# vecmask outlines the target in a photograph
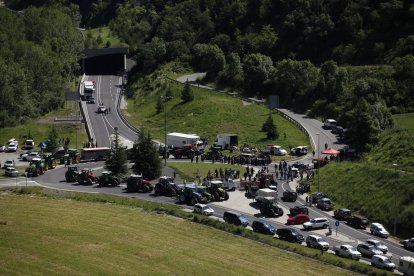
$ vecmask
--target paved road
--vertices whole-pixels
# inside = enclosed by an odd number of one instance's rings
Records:
[[[90,119],[93,132],[96,140],[94,142],[98,141],[98,147],[110,147],[111,141],[111,137],[115,132],[114,128],[117,127],[119,135],[124,138],[123,143],[130,144],[137,139],[137,134],[127,126],[125,124],[121,119],[118,112],[117,106],[120,95],[122,77],[118,76],[87,76],[87,80],[96,80],[96,96],[95,94],[96,104],[87,104],[87,115]],[[99,114],[96,112],[100,103],[102,103],[107,109],[111,108],[111,113],[107,115],[101,113]]]

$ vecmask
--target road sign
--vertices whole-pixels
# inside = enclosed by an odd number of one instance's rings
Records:
[[[339,221],[335,221],[335,226],[338,227],[339,227],[340,223]]]

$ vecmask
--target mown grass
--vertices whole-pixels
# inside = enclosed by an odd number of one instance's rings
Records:
[[[340,163],[332,162],[327,166],[320,169],[320,183],[321,191],[328,193],[333,201],[339,205],[346,207],[365,216],[372,222],[381,222],[392,234],[394,216],[397,214],[397,236],[410,236],[414,227],[414,188],[412,184],[414,181],[414,174],[408,172],[404,172],[397,168],[383,166],[374,164],[370,162],[342,162]],[[317,184],[316,179],[313,183],[313,190],[316,190]],[[394,207],[394,197],[397,201],[397,211]]]
[[[224,174],[225,169],[231,169],[237,171],[239,169],[241,177],[245,171],[245,167],[238,165],[230,165],[218,163],[217,162],[213,164],[209,163],[192,163],[172,162],[168,162],[168,166],[174,169],[176,173],[180,175],[182,179],[189,181],[195,181],[198,174],[202,180],[206,177],[209,170],[213,175],[216,168],[219,172],[220,168],[221,168]]]
[[[277,144],[287,148],[299,145],[310,145],[308,137],[291,123],[275,113],[271,114],[280,134],[279,138],[274,140],[268,140],[265,133],[261,131],[261,127],[268,117],[270,111],[266,106],[254,104],[244,104],[241,99],[209,90],[193,87],[194,98],[192,102],[184,104],[181,100],[181,91],[184,86],[164,79],[157,73],[150,76],[132,86],[136,94],[134,99],[128,100],[128,106],[125,114],[129,121],[138,128],[150,131],[152,137],[160,141],[164,141],[165,112],[156,114],[156,104],[159,97],[163,96],[168,87],[172,90],[173,99],[166,103],[167,132],[195,133],[209,139],[209,144],[213,143],[218,133],[234,133],[239,135],[239,145],[247,144],[251,146],[263,147],[268,144]]]
[[[90,29],[84,31],[84,34],[86,37],[91,36],[95,41],[99,41],[97,40],[99,36],[102,38],[102,42],[97,44],[98,48],[106,48],[109,42],[109,47],[127,47],[129,46],[125,43],[121,42],[121,40],[116,36],[112,34],[109,27],[105,26],[106,27],[102,27]]]
[[[19,141],[19,150],[24,143],[26,137],[30,136],[34,139],[36,148],[41,141],[47,140],[49,134],[53,125],[59,134],[59,138],[70,139],[69,147],[76,148],[76,135],[78,142],[78,148],[82,148],[82,144],[88,141],[88,138],[83,124],[74,124],[58,123],[54,122],[54,117],[70,117],[74,115],[77,109],[76,102],[66,101],[64,107],[51,112],[46,115],[36,119],[29,119],[26,123],[13,127],[6,127],[1,129],[0,134],[0,144],[5,144],[9,139],[14,138]]]
[[[48,191],[38,188],[17,189],[18,195],[11,193],[10,190],[2,189],[0,195],[0,236],[0,249],[2,253],[0,260],[0,270],[2,274],[128,274],[137,274],[224,275],[265,275],[274,274],[313,275],[349,275],[353,272],[339,269],[325,263],[337,265],[367,274],[376,275],[386,274],[367,265],[340,258],[330,254],[320,255],[319,251],[256,234],[250,231],[209,218],[182,211],[178,206],[166,205],[115,196]],[[279,250],[275,246],[301,254],[306,257]],[[232,235],[219,230],[223,230],[237,235]],[[170,213],[176,217],[164,216]],[[205,224],[213,227],[205,227],[200,224]],[[253,240],[262,241],[258,243]]]

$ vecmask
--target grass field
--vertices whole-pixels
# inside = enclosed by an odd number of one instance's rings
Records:
[[[23,274],[61,274],[70,275],[113,274],[156,275],[160,274],[189,275],[268,275],[272,274],[285,275],[349,275],[353,273],[306,258],[221,231],[185,220],[155,213],[149,213],[136,208],[107,204],[81,202],[68,199],[45,198],[32,195],[16,195],[2,191],[0,195],[0,248],[2,254],[0,261],[0,273],[4,275]]]
[[[414,113],[407,113],[405,114],[399,114],[393,115],[393,117],[395,124],[396,127],[406,129],[410,131],[412,133],[414,133]]]
[[[245,172],[245,167],[241,166],[233,165],[229,165],[217,163],[213,164],[207,163],[192,163],[172,162],[168,162],[168,166],[173,168],[176,172],[178,174],[184,179],[188,181],[195,181],[197,174],[202,179],[206,177],[209,170],[213,174],[215,169],[220,170],[220,167],[225,172],[225,169],[240,170],[240,176]]]
[[[26,123],[13,127],[2,128],[0,132],[0,144],[5,144],[9,139],[14,138],[19,141],[19,150],[24,143],[26,137],[30,135],[35,140],[35,147],[42,141],[47,140],[48,135],[53,126],[55,126],[60,138],[65,138],[69,137],[70,141],[69,147],[76,148],[76,139],[78,142],[78,148],[82,148],[82,144],[88,141],[87,134],[83,124],[72,124],[58,123],[54,122],[54,117],[64,117],[73,115],[76,109],[76,102],[66,101],[64,107],[37,119],[29,119]]]
[[[181,101],[181,90],[184,86],[171,83],[169,85],[172,90],[173,99],[166,103],[167,132],[195,133],[203,137],[209,138],[209,145],[213,143],[218,133],[234,133],[239,135],[239,146],[246,144],[253,146],[262,147],[268,144],[278,144],[288,149],[294,146],[301,145],[310,145],[309,138],[291,123],[278,115],[276,113],[272,114],[274,122],[277,127],[280,134],[279,138],[274,140],[268,140],[265,133],[260,131],[263,124],[269,116],[269,109],[262,105],[244,103],[241,99],[218,93],[213,91],[197,88],[192,88],[194,93],[195,99],[191,102],[184,105]],[[152,93],[137,92],[135,100],[128,100],[128,107],[125,114],[129,121],[140,129],[150,131],[151,137],[164,142],[164,136],[165,116],[164,111],[156,115],[156,105],[158,98],[165,94],[165,88],[160,87]]]
[[[128,47],[128,45],[120,41],[120,39],[112,34],[109,27],[105,26],[106,27],[103,27],[91,29],[84,31],[86,38],[91,37],[95,42],[100,35],[102,39],[102,42],[97,44],[97,48],[102,48],[107,47],[107,43],[109,42],[110,47]]]

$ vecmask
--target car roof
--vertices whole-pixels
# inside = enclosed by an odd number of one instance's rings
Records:
[[[209,206],[205,204],[196,203],[198,204],[196,204],[194,205],[202,208],[205,207]]]
[[[338,210],[346,211],[347,212],[351,210],[346,208],[342,208]]]
[[[309,237],[318,238],[322,238],[320,236],[311,234],[312,235],[307,236]]]

